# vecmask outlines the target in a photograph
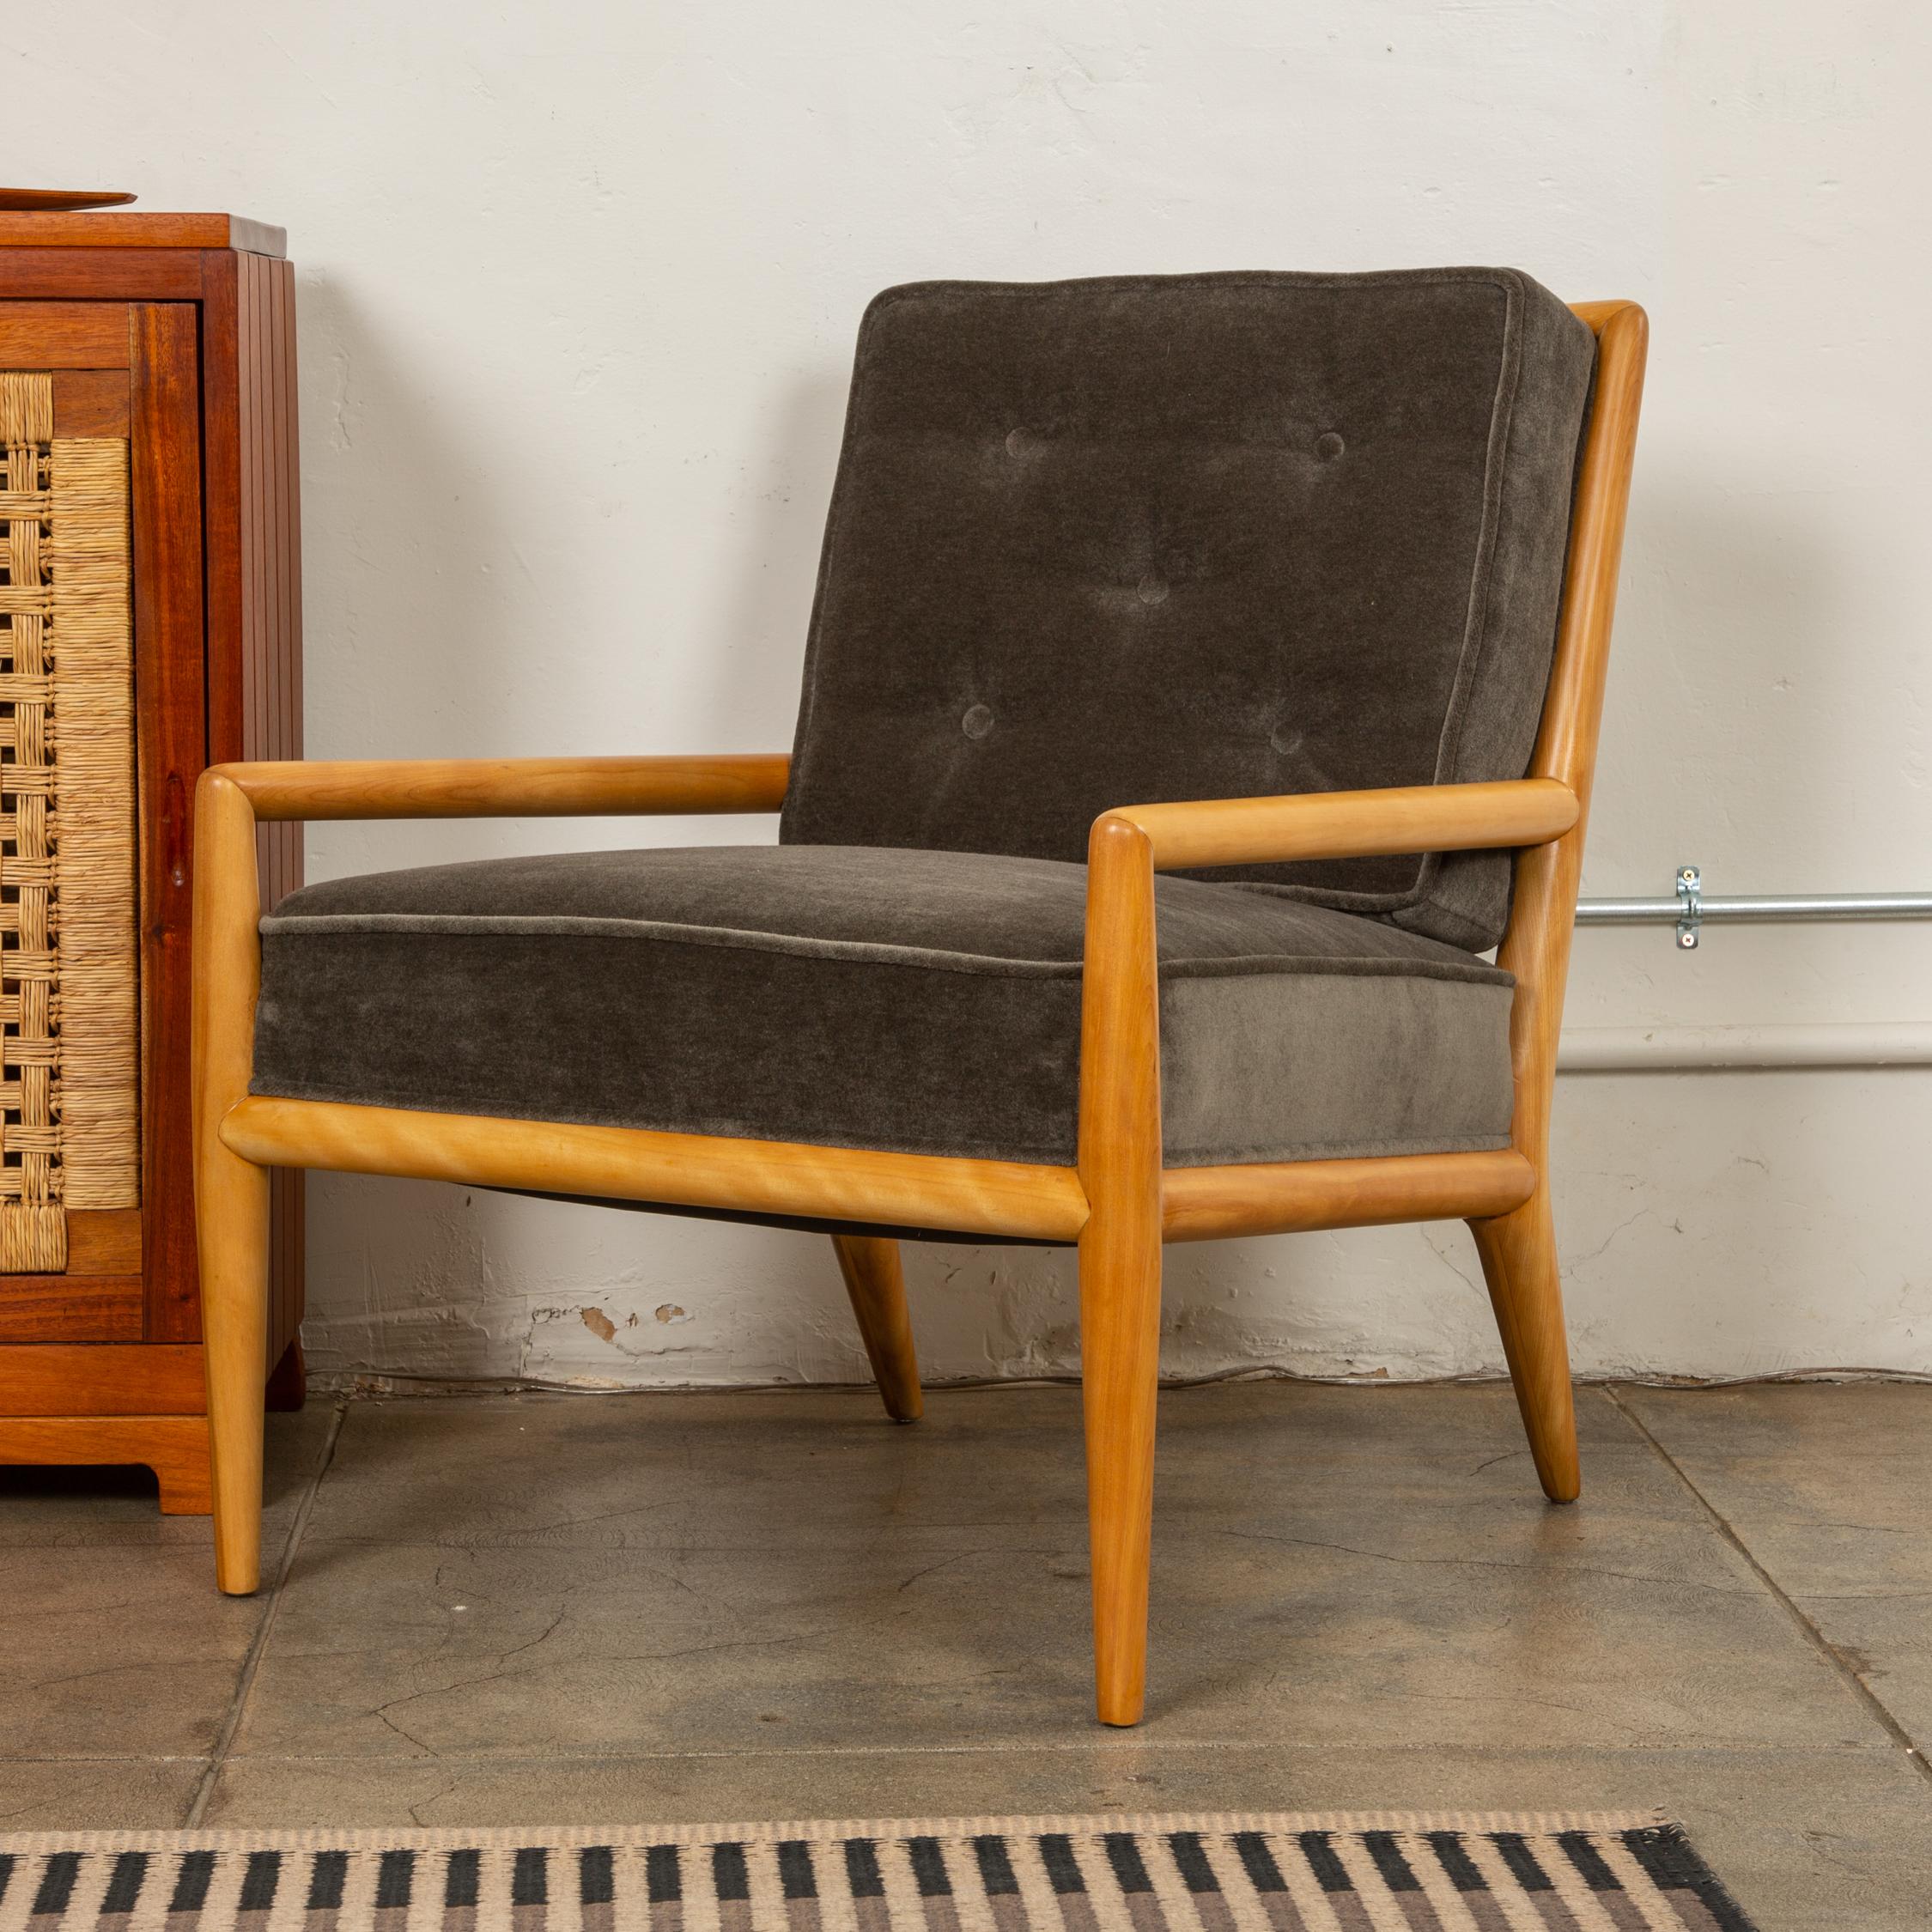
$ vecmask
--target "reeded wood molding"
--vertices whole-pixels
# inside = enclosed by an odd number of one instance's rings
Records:
[[[1403,854],[1413,852],[1521,847],[1546,843],[1566,834],[1578,821],[1579,802],[1568,787],[1548,777],[1528,780],[1155,804],[1118,807],[1104,817],[1125,820],[1147,835],[1156,870]]]
[[[245,1161],[260,1165],[291,1165],[812,1218],[870,1222],[959,1232],[1067,1241],[1077,1238],[1087,1218],[1086,1198],[1072,1168],[488,1117],[251,1096],[236,1102],[220,1123],[220,1141]]]
[[[775,811],[783,803],[791,760],[786,753],[683,756],[394,761],[232,762],[210,769],[243,793],[258,821],[459,818],[495,817],[756,812]]]

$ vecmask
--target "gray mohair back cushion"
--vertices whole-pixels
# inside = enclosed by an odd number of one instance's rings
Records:
[[[1353,275],[1234,273],[1020,284],[931,283],[885,290],[864,318],[810,637],[805,689],[781,836],[787,841],[936,848],[1080,860],[1096,816],[1121,804],[1521,777],[1528,768],[1551,661],[1577,447],[1595,360],[1592,334],[1557,298],[1518,270],[1471,268]],[[1480,951],[1501,937],[1510,887],[1508,854],[1470,853],[1227,869],[1218,872]]]

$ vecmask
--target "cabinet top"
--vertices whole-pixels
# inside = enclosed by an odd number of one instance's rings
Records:
[[[149,212],[115,210],[88,212],[0,212],[0,248],[105,247],[131,248],[234,249],[274,257],[285,255],[286,233],[283,228],[229,214]]]

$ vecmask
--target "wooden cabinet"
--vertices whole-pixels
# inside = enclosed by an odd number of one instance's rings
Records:
[[[280,230],[226,216],[0,213],[0,1462],[135,1462],[155,1467],[164,1511],[201,1514],[210,1507],[191,1188],[189,1068],[191,811],[196,777],[207,762],[301,756],[301,602],[293,278]],[[301,1177],[275,1177],[275,1277],[265,1385],[272,1403],[301,1400]],[[262,834],[264,903],[301,883],[300,827],[273,824]]]

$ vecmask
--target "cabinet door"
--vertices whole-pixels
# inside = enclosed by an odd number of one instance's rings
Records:
[[[168,1263],[171,1242],[154,1240],[156,1209],[186,1186],[185,1099],[179,1132],[170,1118],[174,1088],[185,1091],[186,901],[185,793],[202,760],[197,325],[192,305],[94,301],[0,302],[0,1340],[132,1341],[148,1335],[155,1262]]]

